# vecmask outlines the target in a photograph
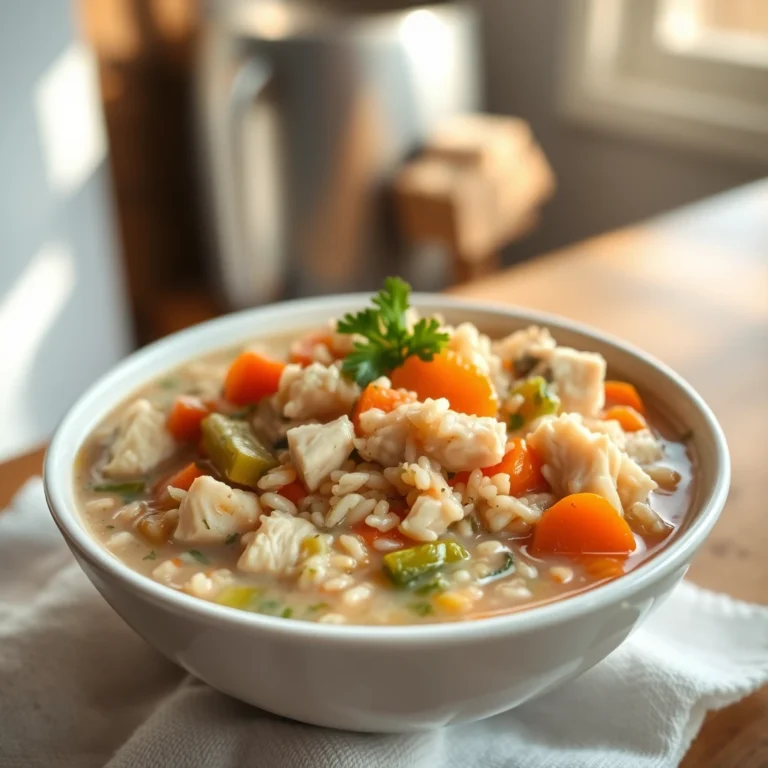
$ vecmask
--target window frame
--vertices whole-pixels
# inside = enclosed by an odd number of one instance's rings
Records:
[[[676,51],[660,42],[658,25],[664,0],[569,0],[564,5],[563,55],[560,62],[557,100],[560,113],[568,120],[586,126],[699,151],[768,165],[768,68],[752,62],[707,56],[704,50]]]

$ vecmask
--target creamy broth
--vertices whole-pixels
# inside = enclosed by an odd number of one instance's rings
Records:
[[[82,448],[74,474],[82,512],[93,536],[132,569],[171,588],[235,608],[291,619],[360,624],[404,624],[472,619],[523,609],[568,596],[621,576],[654,555],[682,527],[690,504],[694,471],[685,442],[656,412],[645,413],[657,458],[641,466],[661,482],[628,518],[636,546],[629,554],[542,552],[534,546],[537,524],[561,498],[542,475],[539,490],[521,495],[522,512],[500,528],[485,496],[472,501],[471,470],[440,468],[434,458],[426,458],[420,471],[415,460],[387,465],[360,454],[374,444],[356,442],[354,452],[312,492],[301,475],[275,490],[231,481],[197,438],[168,440],[156,430],[169,428],[168,415],[181,394],[197,398],[205,407],[252,429],[274,458],[272,472],[295,478],[300,461],[287,447],[285,432],[305,423],[326,424],[353,414],[360,395],[353,392],[333,412],[286,419],[289,399],[285,370],[279,375],[278,392],[263,396],[255,406],[232,403],[222,397],[229,368],[243,349],[221,351],[168,372],[139,391],[107,417]],[[274,360],[287,361],[292,353],[306,372],[312,359],[327,372],[344,349],[338,338],[317,332],[259,340],[257,348]],[[424,495],[440,496],[451,496],[446,514],[462,509],[463,519],[449,521],[430,543],[431,530],[443,524],[430,518],[425,530],[405,522]],[[524,379],[507,374],[508,392],[499,394],[499,418],[506,422],[506,452],[514,444],[531,446],[537,440],[537,419],[522,423],[502,407],[506,396]],[[122,468],[115,450],[138,453],[166,440],[166,450],[150,467]],[[498,510],[514,507],[515,498],[501,472],[477,481],[491,499],[506,501]],[[414,578],[386,566],[388,554],[425,547]],[[195,463],[197,477],[189,488],[167,491],[168,478]],[[145,435],[125,415],[138,401],[149,404],[136,418],[146,418]],[[224,483],[234,489],[223,503],[202,496],[205,483],[217,493]],[[211,524],[228,531],[247,510],[251,517],[213,542]],[[270,515],[287,531],[266,541]],[[352,502],[358,505],[336,522],[333,511]],[[541,422],[561,418],[555,413],[537,417]],[[181,517],[190,532],[180,539]],[[638,519],[647,507],[653,518]],[[370,485],[354,486],[367,475]],[[229,505],[244,502],[234,513]],[[317,383],[313,397],[324,390]],[[286,551],[275,550],[281,541]]]

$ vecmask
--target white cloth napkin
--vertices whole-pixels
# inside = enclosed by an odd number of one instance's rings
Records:
[[[415,735],[368,735],[333,731],[290,722],[235,701],[192,679],[143,642],[114,614],[75,564],[47,512],[39,478],[25,485],[9,509],[0,515],[0,764],[3,768],[195,766],[281,768],[495,768],[665,768],[679,763],[708,711],[736,702],[768,681],[768,608],[749,605],[685,584],[615,653],[576,681],[528,705],[481,722]]]

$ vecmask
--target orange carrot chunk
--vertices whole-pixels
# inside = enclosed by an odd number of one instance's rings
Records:
[[[352,414],[352,419],[356,432],[359,432],[360,415],[365,411],[376,408],[388,413],[402,404],[415,401],[415,397],[412,393],[405,390],[378,386],[372,383],[365,388],[358,399]]]
[[[626,382],[613,380],[607,380],[604,385],[605,399],[607,407],[618,405],[631,407],[640,414],[645,414],[645,406],[640,396],[635,387],[631,384]]]
[[[481,416],[495,416],[498,409],[498,402],[490,377],[471,362],[452,351],[447,350],[438,354],[430,361],[425,361],[413,355],[391,373],[392,386],[415,392],[420,400],[445,397],[454,411]]]
[[[174,402],[167,419],[167,429],[178,441],[189,442],[199,440],[201,433],[201,422],[209,414],[211,409],[199,398],[188,395],[180,395]]]
[[[191,462],[173,474],[157,483],[154,488],[154,498],[152,506],[158,509],[172,509],[179,505],[169,494],[167,489],[170,486],[181,490],[188,491],[195,479],[207,474],[204,470],[197,466],[196,462]]]
[[[277,392],[281,375],[285,367],[284,363],[264,356],[254,351],[247,351],[240,354],[231,365],[226,376],[224,387],[224,396],[226,400],[237,405],[246,405],[258,402],[262,398],[273,394]]]
[[[166,479],[162,484],[163,489],[169,486],[183,490],[188,491],[195,479],[204,475],[208,474],[194,462],[190,463]]]
[[[579,493],[566,496],[544,512],[533,533],[532,550],[533,554],[554,554],[577,555],[591,554],[612,555],[627,554],[635,549],[636,543],[629,525],[604,497],[591,493]]]
[[[632,407],[628,406],[617,405],[611,407],[604,411],[603,415],[603,419],[608,420],[614,420],[618,421],[623,429],[628,432],[637,431],[641,429],[647,428],[647,423],[641,414]]]
[[[624,558],[595,555],[586,555],[580,558],[586,572],[595,579],[601,580],[615,578],[624,574]]]
[[[297,505],[306,497],[307,492],[302,484],[299,480],[295,480],[290,483],[282,487],[278,491],[278,493],[285,498]]]
[[[499,464],[481,469],[483,476],[492,477],[500,472],[510,475],[510,494],[517,496],[532,493],[544,492],[549,490],[549,486],[541,471],[542,462],[531,446],[522,438],[517,438],[511,442],[511,446]],[[471,472],[462,471],[455,474],[448,482],[453,488],[460,483],[466,484],[469,480]]]
[[[482,473],[486,476],[491,477],[499,473],[507,473],[510,477],[511,495],[520,496],[529,493],[543,492],[548,490],[549,486],[541,471],[542,462],[530,445],[522,438],[517,438],[512,441],[512,446],[498,464],[491,467],[483,468]]]

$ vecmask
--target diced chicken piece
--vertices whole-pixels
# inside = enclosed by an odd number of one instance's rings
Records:
[[[639,466],[616,446],[607,435],[590,432],[577,414],[565,414],[556,418],[542,419],[535,431],[528,436],[529,443],[543,460],[542,472],[558,496],[564,496],[572,493],[591,492],[602,495],[620,514],[638,502],[647,502],[648,494],[658,486]]]
[[[547,354],[553,380],[557,387],[557,393],[560,399],[562,411],[579,413],[585,416],[597,417],[604,405],[604,386],[606,370],[606,360],[599,354],[579,351],[565,347],[557,347]]]
[[[448,400],[441,398],[436,400],[428,399],[423,402],[406,403],[387,413],[375,408],[362,413],[360,419],[361,437],[355,441],[355,447],[366,460],[378,462],[384,466],[392,466],[404,462],[415,462],[421,455],[435,461],[448,471],[460,471],[491,466],[499,462],[504,456],[507,436],[505,424],[491,417],[479,417],[450,411]]]
[[[209,476],[202,476],[194,480],[179,508],[179,521],[173,537],[179,541],[193,543],[223,543],[229,536],[253,530],[257,525],[261,509],[258,498],[255,494],[233,488]]]
[[[340,364],[325,366],[319,363],[313,363],[305,368],[294,364],[286,366],[281,376],[276,401],[281,408],[284,418],[302,420],[315,419],[324,421],[335,418],[343,414],[349,414],[360,394],[359,385],[342,377]]]
[[[254,532],[246,534],[242,539],[246,547],[238,562],[238,567],[241,571],[257,573],[267,573],[280,576],[289,576],[295,573],[302,555],[301,545],[305,539],[318,535],[318,530],[310,521],[274,510],[269,516],[261,515],[261,526]]]
[[[333,421],[326,424],[308,424],[290,429],[287,433],[288,445],[292,460],[306,487],[311,491],[315,491],[332,472],[341,468],[354,449],[354,427],[348,416],[344,415]]]
[[[606,420],[590,418],[586,418],[581,421],[591,432],[602,434],[606,434],[617,447],[622,451],[626,449],[627,435],[619,422],[615,420]]]
[[[110,448],[110,460],[104,468],[104,474],[112,478],[133,477],[145,474],[171,455],[175,449],[174,439],[165,427],[166,417],[163,412],[156,408],[147,400],[142,398],[135,401],[127,408],[118,426],[117,434]]]
[[[437,498],[428,494],[421,494],[415,500],[408,514],[399,527],[401,532],[413,539],[426,542],[435,540],[446,531],[451,524],[462,519],[464,515],[464,511],[460,503],[451,495],[447,494]]]
[[[643,429],[632,432],[625,432],[617,420],[604,420],[585,418],[582,423],[592,432],[607,434],[615,445],[641,466],[647,466],[659,461],[664,457],[663,444],[647,429]]]
[[[525,357],[538,359],[548,350],[555,349],[556,343],[548,329],[530,325],[528,328],[518,330],[504,338],[493,343],[493,352],[503,360],[513,363]]]
[[[508,390],[510,379],[509,374],[504,371],[501,358],[493,352],[491,340],[487,335],[480,333],[476,326],[471,323],[462,323],[455,327],[445,326],[441,329],[449,333],[450,337],[448,344],[448,348],[467,360],[471,361],[477,368],[488,375],[491,379],[498,395]]]

